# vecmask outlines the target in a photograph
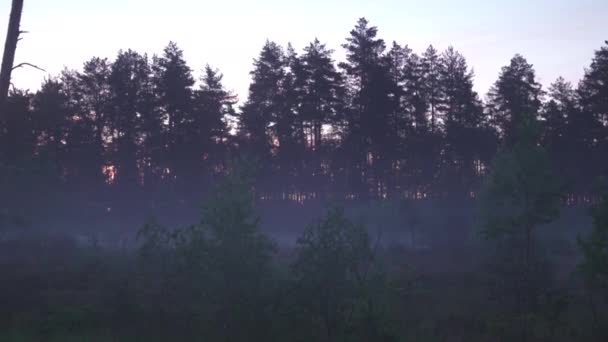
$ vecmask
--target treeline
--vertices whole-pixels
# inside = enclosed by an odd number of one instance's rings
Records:
[[[225,173],[227,160],[240,155],[254,156],[262,167],[256,189],[259,198],[303,200],[317,198],[379,198],[476,197],[481,179],[500,145],[508,141],[518,116],[531,115],[541,124],[541,145],[547,150],[556,168],[569,183],[570,200],[589,198],[595,181],[608,167],[608,45],[600,47],[577,87],[559,77],[546,91],[541,88],[532,65],[518,54],[503,68],[484,102],[473,89],[473,74],[464,57],[452,47],[440,53],[431,45],[421,55],[395,42],[389,46],[377,36],[377,29],[361,18],[345,40],[346,60],[337,64],[330,49],[316,39],[299,53],[268,40],[254,62],[249,93],[243,105],[237,108],[237,97],[223,86],[221,72],[207,65],[198,82],[177,45],[171,42],[160,55],[150,57],[131,50],[120,51],[114,61],[95,57],[85,63],[82,70],[67,70],[45,81],[36,93],[15,89],[11,91],[7,113],[2,113],[1,152],[6,190],[22,193],[27,186],[59,186],[80,191],[119,189],[121,193],[166,189],[186,194],[195,186],[205,187],[215,175]]]

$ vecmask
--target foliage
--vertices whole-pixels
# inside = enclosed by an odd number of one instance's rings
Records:
[[[296,296],[295,305],[305,312],[298,312],[308,319],[296,324],[310,324],[309,330],[305,329],[312,339],[332,341],[345,339],[364,338],[378,339],[384,333],[378,320],[381,310],[377,307],[376,298],[381,295],[380,289],[373,286],[382,276],[374,266],[374,254],[366,228],[349,220],[341,208],[331,208],[325,217],[310,225],[298,240],[298,254],[291,267],[291,276]]]
[[[517,130],[511,132],[512,139],[498,154],[492,166],[491,172],[485,181],[480,199],[482,234],[488,239],[495,241],[490,256],[488,273],[491,279],[490,293],[504,308],[503,312],[506,325],[502,329],[506,335],[515,338],[519,335],[523,340],[534,336],[532,320],[541,318],[539,309],[543,304],[543,296],[551,290],[552,284],[551,269],[540,251],[535,233],[539,227],[556,219],[559,214],[563,189],[561,182],[552,170],[546,153],[538,144],[539,135],[537,123],[533,117],[522,117]]]
[[[483,190],[480,196],[482,233],[488,237],[498,237],[511,234],[524,234],[538,226],[552,221],[558,216],[563,187],[559,179],[555,176],[545,151],[537,142],[537,127],[535,122],[528,118],[520,127],[518,137],[512,144],[504,146],[495,158],[491,172],[485,180]]]
[[[271,258],[275,250],[274,244],[259,231],[259,219],[253,208],[253,196],[249,172],[237,164],[232,171],[222,179],[205,204],[202,221],[198,224],[171,232],[153,223],[145,226],[140,232],[143,242],[140,249],[143,260],[149,267],[160,268],[165,284],[161,285],[160,293],[170,301],[160,298],[161,302],[170,305],[168,315],[185,315],[184,319],[191,324],[198,325],[204,334],[234,341],[243,341],[252,336],[266,336],[268,327],[261,324],[264,320],[261,307],[269,305],[268,291],[272,288],[271,270]]]
[[[591,215],[593,219],[593,229],[590,235],[587,239],[579,240],[579,244],[583,252],[584,259],[580,266],[584,274],[593,282],[605,289],[608,289],[608,187],[604,184],[599,202],[592,208]]]

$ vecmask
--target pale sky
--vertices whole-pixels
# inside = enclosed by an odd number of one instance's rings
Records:
[[[226,87],[237,92],[241,101],[246,99],[252,61],[258,54],[266,39],[274,40],[284,46],[289,42],[299,51],[316,37],[336,51],[334,58],[342,61],[344,54],[341,45],[359,17],[365,16],[379,31],[379,36],[389,44],[394,40],[409,46],[420,54],[431,43],[440,51],[451,44],[464,55],[476,73],[475,88],[483,96],[497,77],[501,67],[507,64],[515,52],[524,55],[535,67],[538,79],[546,86],[560,75],[576,84],[596,51],[608,38],[608,0],[514,0],[510,1],[470,0],[373,0],[306,0],[300,1],[276,0],[218,0],[212,1],[190,0],[102,0],[98,1],[76,0],[25,0],[22,29],[30,31],[18,45],[16,63],[29,62],[46,69],[49,74],[32,69],[19,69],[14,72],[13,83],[18,87],[36,90],[45,76],[58,74],[64,67],[80,69],[84,62],[94,56],[114,58],[119,49],[133,49],[141,53],[158,54],[171,39],[185,51],[185,56],[197,79],[206,63],[221,69]],[[11,0],[0,0],[0,37],[3,47]]]

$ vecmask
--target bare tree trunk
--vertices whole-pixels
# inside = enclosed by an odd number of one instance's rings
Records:
[[[24,0],[13,0],[8,27],[2,63],[0,73],[0,122],[4,121],[4,109],[8,96],[15,55],[20,33],[20,24]]]

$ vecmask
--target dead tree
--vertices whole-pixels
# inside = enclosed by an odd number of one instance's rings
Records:
[[[23,0],[13,0],[11,10],[6,39],[0,74],[0,121],[4,120],[4,110],[8,96],[9,89],[11,82],[11,74],[14,68],[13,66],[14,62],[16,49],[20,34],[23,33],[20,29],[20,24],[23,7]]]

